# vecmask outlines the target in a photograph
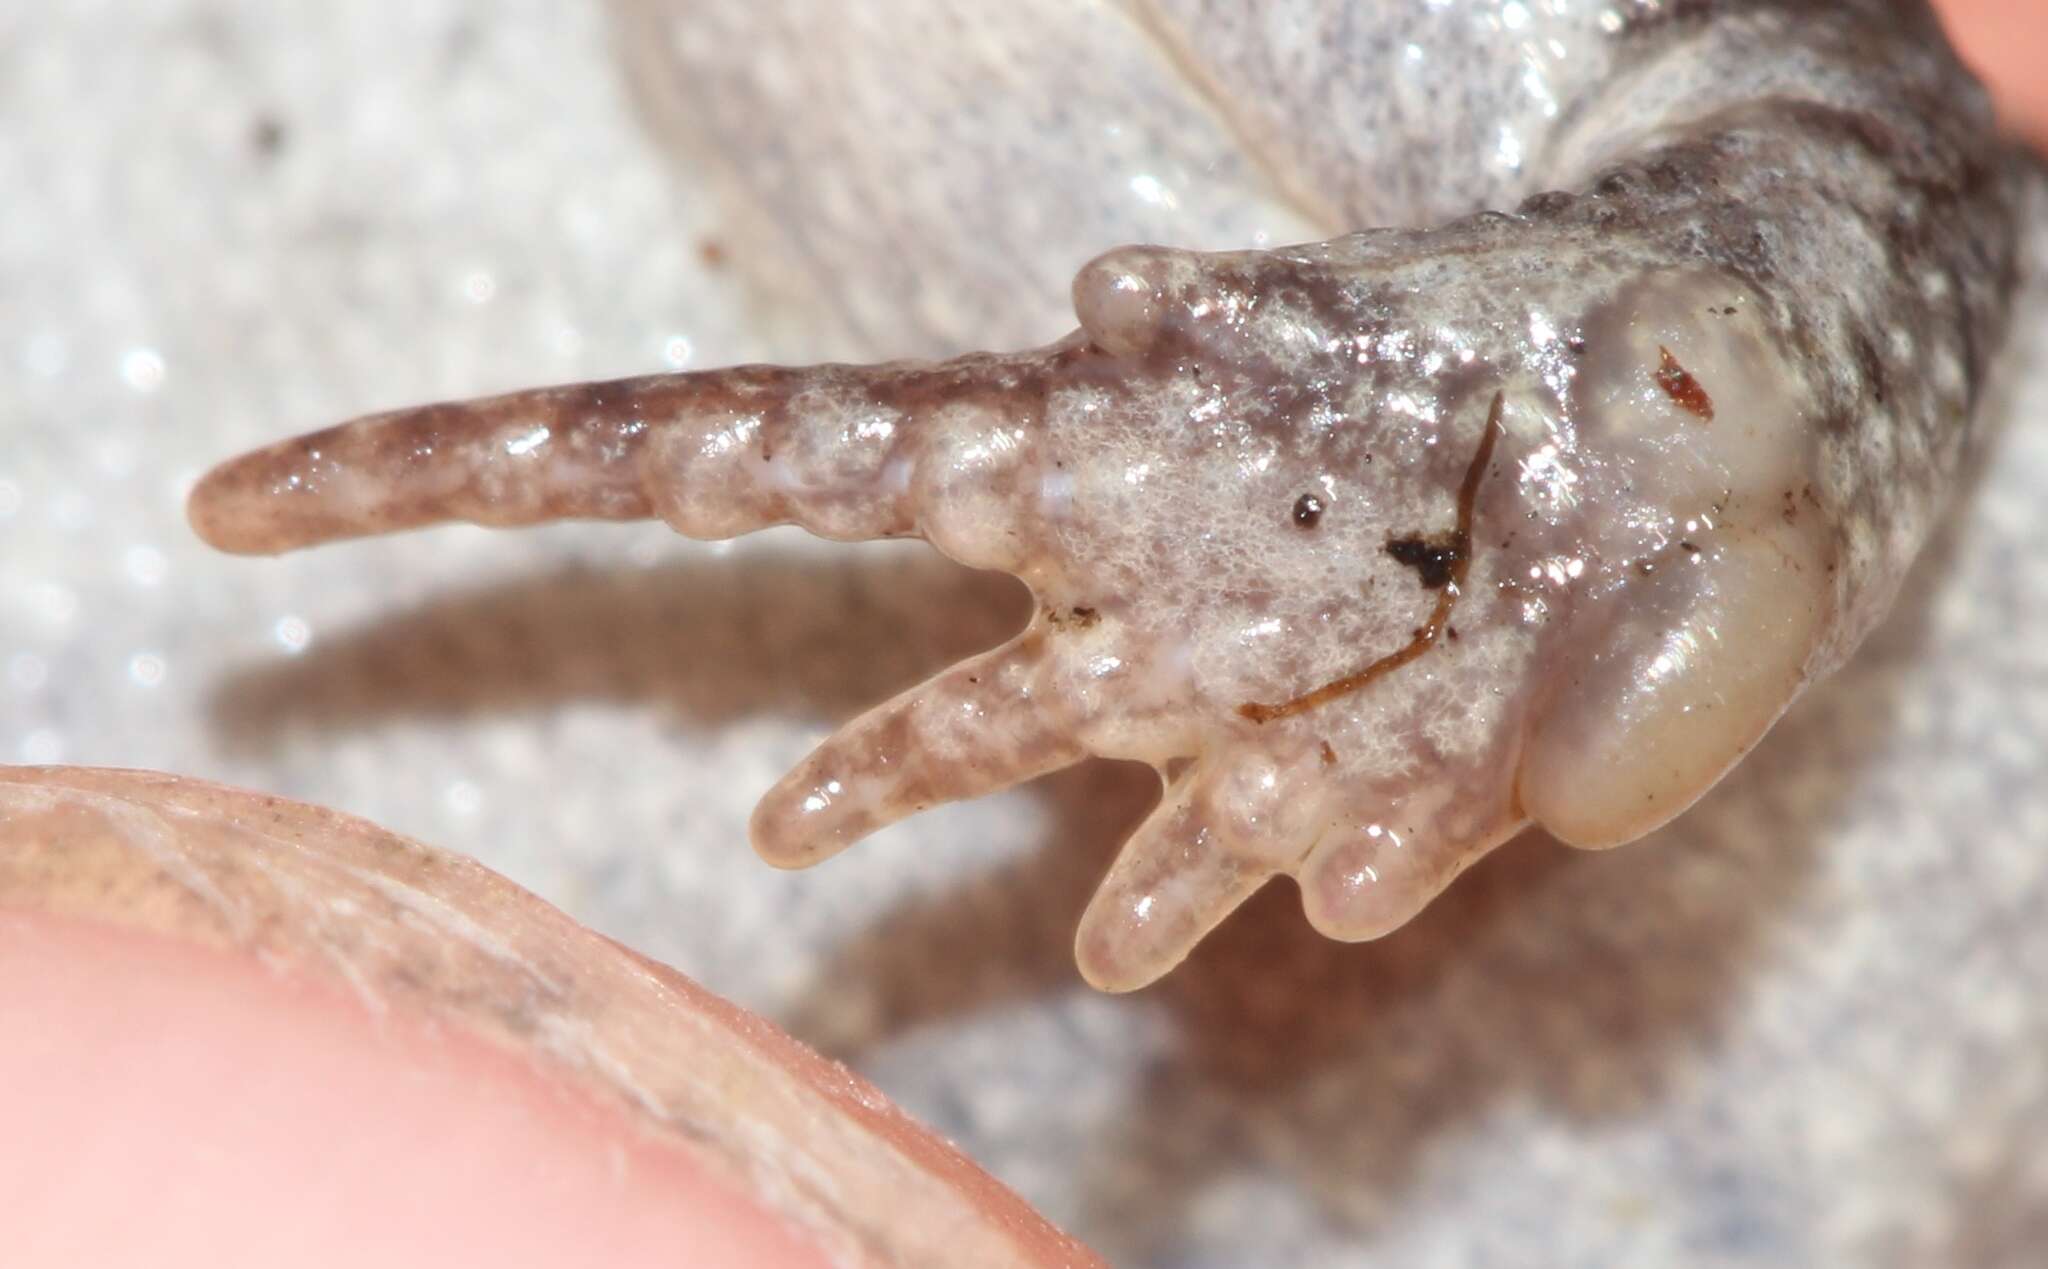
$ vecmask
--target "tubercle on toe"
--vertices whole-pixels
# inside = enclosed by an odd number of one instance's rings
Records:
[[[1146,245],[1111,250],[1087,264],[1077,273],[1072,286],[1073,307],[1084,332],[1100,349],[1114,357],[1138,357],[1151,350],[1169,316],[1173,290],[1192,271],[1190,254]]]
[[[817,367],[760,373],[775,376],[728,395],[657,433],[650,445],[645,476],[661,518],[687,536],[724,538],[786,523],[838,542],[921,535],[959,559],[974,554],[972,528],[960,543],[947,542],[948,529],[999,493],[1001,502],[1020,502],[1002,488],[1005,475],[1023,466],[1017,437],[1033,416],[1049,352],[1008,356],[974,354],[946,362]],[[701,380],[713,388],[721,372],[707,372]]]
[[[562,519],[633,520],[657,515],[686,536],[721,539],[788,522],[841,541],[920,533],[923,517],[951,511],[947,499],[981,475],[944,454],[1009,455],[1016,446],[987,443],[1033,418],[1047,365],[1070,348],[1006,357],[978,355],[944,363],[792,368],[757,366],[546,388],[373,415],[268,447],[222,464],[197,483],[187,513],[200,537],[225,552],[261,554],[453,521],[508,527]]]
[[[1274,870],[1231,849],[1221,838],[1201,787],[1185,779],[1174,788],[1121,851],[1084,911],[1075,936],[1075,961],[1085,980],[1099,990],[1122,993],[1145,988],[1176,968],[1202,939],[1272,877]]]
[[[1355,835],[1321,845],[1297,874],[1305,919],[1320,934],[1335,941],[1358,943],[1387,937],[1413,920],[1474,864],[1527,828],[1530,821],[1513,805],[1512,795],[1483,832],[1455,841],[1440,841],[1423,850],[1416,842],[1386,850],[1384,838]]]
[[[200,537],[220,550],[241,554],[272,554],[347,538],[405,530],[455,520],[507,526],[570,518],[613,520],[643,518],[651,511],[637,463],[650,415],[673,389],[666,376],[541,389],[458,403],[445,403],[373,415],[266,447],[217,466],[197,483],[188,501],[188,518]]]
[[[1005,644],[957,664],[840,727],[763,796],[749,827],[756,851],[774,865],[793,869],[819,862],[885,826],[938,804],[982,796],[1069,766],[1085,757],[1075,704],[1049,684],[1055,658],[1042,623],[1035,623]]]

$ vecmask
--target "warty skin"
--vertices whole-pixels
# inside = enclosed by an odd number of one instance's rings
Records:
[[[1214,254],[1138,246],[1104,254],[1074,281],[1077,333],[1033,351],[864,367],[748,367],[552,389],[376,416],[275,446],[216,469],[193,494],[194,526],[223,549],[263,553],[459,518],[487,524],[657,516],[690,537],[723,538],[789,522],[834,540],[917,535],[960,563],[1015,573],[1039,601],[1023,633],[846,725],[767,795],[753,821],[754,842],[773,863],[810,864],[916,809],[1005,787],[1095,754],[1152,762],[1167,780],[1163,803],[1125,846],[1080,925],[1082,972],[1109,989],[1153,981],[1260,884],[1294,875],[1310,921],[1337,939],[1374,938],[1407,920],[1473,861],[1532,821],[1580,847],[1616,846],[1667,822],[1712,786],[1812,681],[1842,662],[1881,617],[1952,484],[2011,296],[2022,166],[1992,133],[1988,106],[1917,0],[1375,5],[1181,6],[1162,0],[1130,9],[1207,76],[1280,172],[1338,173],[1315,195],[1364,231],[1305,246]],[[1459,69],[1427,100],[1350,85],[1344,69],[1408,55]]]

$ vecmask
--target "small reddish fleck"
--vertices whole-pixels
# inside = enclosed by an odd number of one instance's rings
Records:
[[[1705,421],[1712,421],[1715,416],[1714,406],[1708,394],[1698,380],[1682,367],[1668,348],[1660,345],[1661,365],[1655,376],[1657,383],[1676,404]]]

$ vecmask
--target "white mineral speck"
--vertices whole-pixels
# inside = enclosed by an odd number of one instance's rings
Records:
[[[151,347],[137,347],[125,353],[120,362],[120,376],[130,388],[139,393],[153,393],[161,387],[166,375],[166,363],[161,353]]]
[[[147,688],[157,688],[165,679],[166,665],[163,657],[155,653],[143,652],[130,657],[128,675],[137,685]]]
[[[288,654],[297,655],[305,651],[311,642],[311,628],[303,618],[288,615],[278,619],[273,628],[273,633],[276,643]]]

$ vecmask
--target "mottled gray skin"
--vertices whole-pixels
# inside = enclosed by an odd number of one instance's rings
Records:
[[[224,548],[262,552],[461,517],[491,524],[657,515],[690,536],[719,538],[791,521],[832,539],[918,535],[962,563],[1015,573],[1041,601],[1024,633],[847,725],[768,795],[754,821],[756,845],[777,863],[809,863],[925,805],[993,790],[1096,754],[1149,761],[1167,778],[1166,801],[1126,847],[1082,923],[1083,972],[1110,988],[1150,982],[1271,875],[1296,875],[1310,920],[1336,938],[1370,938],[1400,925],[1473,860],[1533,820],[1575,845],[1605,846],[1636,838],[1683,810],[1737,761],[1813,678],[1840,663],[1882,615],[1952,482],[2013,285],[2019,168],[1991,133],[1988,106],[1919,3],[1802,0],[1227,6],[1134,1],[1129,12],[1177,45],[1290,190],[1310,171],[1350,223],[1435,226],[1373,229],[1310,246],[1227,254],[1124,248],[1083,269],[1073,291],[1082,331],[1043,350],[925,365],[730,370],[565,388],[376,417],[278,446],[219,469],[194,494],[194,524]],[[1377,65],[1418,58],[1445,71],[1426,100],[1354,80]]]

